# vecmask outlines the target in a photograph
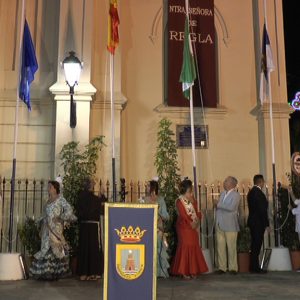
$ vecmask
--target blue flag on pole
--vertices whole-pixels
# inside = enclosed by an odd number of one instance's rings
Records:
[[[31,36],[29,27],[27,22],[25,19],[23,39],[22,54],[22,62],[20,78],[19,95],[20,99],[22,99],[27,106],[29,111],[31,109],[30,98],[30,85],[34,79],[34,74],[38,69],[38,65],[37,61],[34,47]]]
[[[269,73],[275,70],[275,67],[272,52],[270,41],[267,29],[266,24],[264,24],[263,31],[262,45],[261,66],[261,70],[260,91],[260,97],[261,103],[263,103],[269,95],[268,94],[268,84],[269,86],[268,75]]]

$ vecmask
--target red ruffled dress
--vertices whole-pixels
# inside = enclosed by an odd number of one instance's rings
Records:
[[[177,236],[178,238],[178,243],[175,256],[171,268],[171,274],[176,275],[195,276],[208,271],[208,268],[201,250],[199,243],[199,235],[197,230],[192,228],[191,223],[192,219],[187,213],[183,203],[180,198],[176,201],[176,205],[178,213],[178,217],[176,225]],[[201,213],[198,211],[196,201],[194,201],[193,206],[197,215],[200,220],[201,218]]]

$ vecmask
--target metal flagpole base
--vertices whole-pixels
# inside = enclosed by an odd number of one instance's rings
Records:
[[[0,256],[0,281],[11,281],[22,280],[24,279],[24,275],[23,270],[20,259],[20,254],[18,253],[1,253]]]
[[[202,252],[208,268],[208,272],[204,273],[206,274],[210,274],[213,273],[214,269],[213,268],[211,257],[210,250],[208,249],[202,249]]]
[[[268,271],[292,271],[292,267],[291,262],[289,249],[284,247],[274,247],[276,248],[272,248],[272,251],[268,267]]]

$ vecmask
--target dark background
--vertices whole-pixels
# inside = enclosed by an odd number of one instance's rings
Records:
[[[296,92],[300,91],[300,49],[298,45],[300,36],[300,0],[283,0],[284,29],[285,39],[286,62],[287,78],[287,85],[288,101],[291,102],[294,98]],[[291,152],[300,151],[300,111],[296,111],[291,115],[290,125]]]

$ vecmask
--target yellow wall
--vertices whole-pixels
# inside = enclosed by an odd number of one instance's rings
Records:
[[[197,150],[198,179],[210,183],[231,174],[248,183],[254,173],[263,172],[270,179],[270,135],[267,105],[262,109],[258,107],[259,62],[262,24],[262,1],[256,0],[215,0],[216,13],[215,22],[217,34],[218,58],[219,108],[205,110],[206,121],[209,127],[209,150]],[[163,117],[167,117],[173,122],[174,130],[176,124],[190,124],[188,109],[169,109],[163,106],[163,53],[162,20],[159,11],[162,6],[163,0],[127,0],[119,2],[120,24],[120,45],[115,56],[116,132],[117,150],[121,158],[119,174],[130,180],[146,180],[156,175],[154,159],[158,121]],[[40,0],[36,8],[36,1],[27,1],[27,16],[34,39],[41,68],[32,88],[34,107],[30,116],[22,106],[21,115],[20,142],[18,155],[21,161],[18,177],[52,177],[54,168],[55,126],[56,105],[49,93],[48,88],[56,81],[59,25],[59,1]],[[110,180],[111,162],[110,117],[109,90],[109,58],[106,47],[108,1],[94,0],[92,43],[91,83],[98,89],[91,107],[90,128],[90,137],[100,134],[105,134],[107,146],[101,155],[98,166],[98,177]],[[0,44],[0,174],[9,176],[12,151],[15,94],[17,70],[13,68],[13,61],[18,59],[12,50],[19,43],[13,36],[18,36],[18,30],[15,25],[16,1],[0,0],[0,38],[8,42]],[[286,106],[285,59],[281,0],[276,0],[277,32],[275,26],[274,2],[270,1],[268,9],[270,36],[277,68],[272,74],[272,87],[275,112],[276,155],[278,166],[278,178],[285,181],[285,172],[289,171],[289,134],[288,123],[289,111]],[[191,177],[192,171],[190,150],[178,150],[181,174]],[[195,110],[196,124],[203,124],[201,112]],[[277,33],[278,45],[274,45]]]
[[[43,178],[47,179],[53,176],[54,163],[55,119],[55,106],[48,90],[50,86],[56,79],[57,55],[57,41],[59,9],[58,1],[43,1],[26,1],[26,18],[29,25],[39,64],[39,68],[31,89],[32,111],[29,113],[24,103],[20,102],[19,129],[17,155],[17,178]],[[0,172],[1,176],[10,177],[12,165],[16,98],[16,88],[19,70],[19,48],[21,1],[14,0],[10,1],[0,0],[0,37],[1,41],[0,50]]]
[[[206,111],[207,123],[209,127],[209,150],[197,150],[198,170],[200,174],[200,179],[210,182],[214,180],[221,180],[229,174],[236,175],[241,181],[247,181],[257,172],[264,171],[259,162],[259,131],[257,117],[252,111],[257,105],[257,76],[255,50],[255,35],[253,21],[256,16],[251,13],[255,8],[251,0],[247,1],[232,0],[230,3],[216,0],[215,4],[225,21],[227,27],[229,38],[227,46],[223,41],[224,36],[219,19],[215,19],[218,38],[219,82],[220,108],[215,110],[211,109]],[[145,180],[155,175],[155,169],[153,165],[156,146],[157,125],[160,118],[166,116],[173,121],[175,131],[175,124],[189,124],[189,112],[179,113],[164,109],[155,110],[163,102],[163,73],[162,64],[163,60],[162,21],[160,21],[155,42],[151,42],[149,38],[155,17],[162,4],[159,0],[147,1],[129,0],[120,3],[121,25],[121,62],[122,91],[128,99],[128,103],[122,114],[121,172],[124,177],[135,180],[140,179]],[[178,150],[180,167],[182,175],[192,176],[191,150]],[[285,132],[285,160],[283,170],[288,168],[289,145],[287,121],[285,118],[276,128],[276,135],[280,130]],[[198,123],[202,123],[200,111],[196,111],[196,118]],[[281,99],[276,97],[276,101],[286,102],[285,93]],[[284,91],[285,81],[284,76],[282,86]],[[282,43],[280,52],[284,54]]]

